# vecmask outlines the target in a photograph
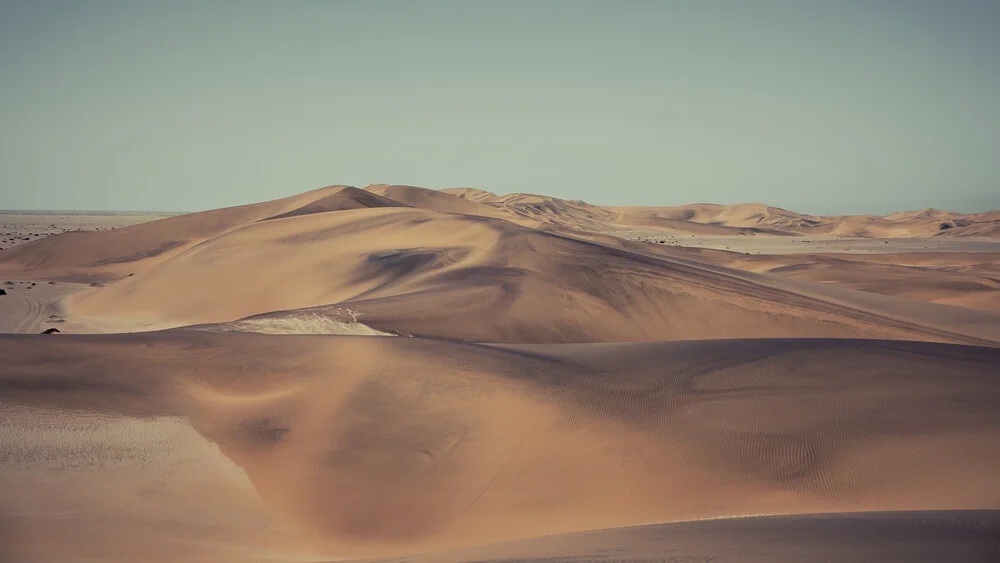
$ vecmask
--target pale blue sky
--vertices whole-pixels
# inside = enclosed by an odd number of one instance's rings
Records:
[[[84,1],[0,1],[0,208],[197,210],[276,198],[331,184],[401,183],[429,187],[476,187],[500,193],[525,191],[612,205],[761,202],[810,213],[880,213],[931,206],[971,211],[1000,207],[1000,1],[775,0],[615,2],[504,2]]]

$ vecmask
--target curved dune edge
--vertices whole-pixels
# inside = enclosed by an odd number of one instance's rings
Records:
[[[828,339],[786,339],[566,345],[485,345],[411,338],[239,334],[179,330],[129,335],[0,337],[0,400],[6,405],[133,418],[182,417],[244,471],[273,519],[302,538],[282,545],[286,551],[320,543],[331,558],[408,554],[529,537],[650,523],[753,514],[1000,508],[1000,453],[990,446],[1000,440],[998,349],[925,343]],[[196,511],[200,502],[182,483],[166,479],[165,486]],[[123,481],[96,474],[90,488],[126,487]],[[148,546],[169,553],[171,534],[147,538]],[[120,518],[128,519],[136,507],[121,509]],[[82,529],[102,523],[84,520]],[[45,455],[65,456],[54,448]]]
[[[467,563],[493,561],[515,561],[523,563],[570,562],[615,563],[625,561],[661,562],[668,561],[730,563],[774,563],[808,561],[823,561],[829,563],[855,563],[859,561],[878,561],[886,563],[933,563],[956,560],[972,563],[992,563],[1000,551],[1000,511],[938,511],[882,512],[754,517],[650,525],[627,528],[597,530],[530,539],[416,556],[391,559],[397,563]]]

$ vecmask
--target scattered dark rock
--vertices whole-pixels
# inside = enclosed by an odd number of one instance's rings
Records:
[[[56,282],[52,281],[48,282],[49,285],[56,285]]]
[[[4,289],[0,289],[0,295],[7,295],[7,293]]]
[[[49,328],[42,332],[42,334],[51,334],[60,333],[61,331],[56,328]]]

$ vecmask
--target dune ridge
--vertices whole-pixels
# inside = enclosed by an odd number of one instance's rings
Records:
[[[167,219],[117,230],[70,237],[65,235],[26,244],[0,258],[0,275],[12,270],[37,276],[103,280],[104,285],[67,299],[67,310],[81,318],[116,320],[107,326],[172,327],[197,324],[234,322],[247,317],[308,309],[313,315],[341,307],[359,311],[375,331],[489,342],[582,342],[782,336],[872,337],[991,344],[1000,340],[1000,315],[909,305],[903,315],[899,306],[841,292],[831,297],[831,290],[730,270],[736,262],[708,264],[680,251],[660,249],[578,229],[534,229],[528,212],[495,209],[449,194],[405,186],[374,185],[363,190],[347,187],[326,188],[283,200]],[[563,204],[519,194],[503,200],[505,205],[530,205],[534,210]],[[77,251],[90,236],[87,254]]]

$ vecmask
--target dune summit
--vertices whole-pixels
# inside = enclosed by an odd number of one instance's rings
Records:
[[[165,218],[117,228],[45,236],[0,252],[3,324],[0,342],[0,561],[307,561],[395,557],[405,561],[830,560],[928,561],[946,554],[987,562],[1000,550],[1000,449],[1000,287],[996,212],[967,216],[933,209],[878,217],[812,217],[762,205],[613,208],[531,194],[499,195],[471,188],[439,190],[374,184],[364,189],[335,185],[275,201]]]

